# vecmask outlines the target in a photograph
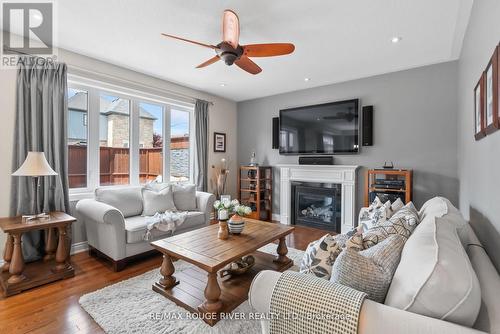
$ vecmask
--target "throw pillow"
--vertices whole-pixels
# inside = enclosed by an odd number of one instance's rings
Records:
[[[175,205],[178,210],[185,211],[194,211],[197,209],[196,196],[196,188],[194,184],[173,184],[173,196]]]
[[[171,187],[169,186],[160,191],[157,191],[146,188],[146,187],[142,189],[143,203],[143,207],[142,216],[152,216],[158,213],[163,213],[168,210],[168,211],[172,211],[176,210],[174,203],[173,195]]]
[[[391,205],[390,212],[390,216],[394,215],[395,213],[405,206],[402,200],[398,197]]]
[[[318,240],[311,242],[308,246],[299,267],[299,272],[306,274],[312,274],[320,278],[329,279],[331,274],[331,268],[337,257],[341,252],[345,243],[346,239],[344,236],[340,235],[333,236],[328,234]]]
[[[337,258],[332,269],[330,282],[341,284],[366,293],[368,298],[377,302],[383,303],[392,280],[395,271],[399,263],[405,240],[401,235],[393,235],[373,247],[359,252],[353,249],[346,248]]]
[[[402,253],[401,261],[396,271],[385,301],[386,305],[411,312],[459,324],[463,326],[471,327],[475,322],[481,306],[481,288],[476,274],[466,251],[462,245],[456,229],[457,222],[450,220],[449,214],[442,217],[428,217],[420,223],[411,237],[407,242]]]
[[[407,240],[419,222],[419,218],[418,213],[412,202],[410,202],[399,210],[388,220],[378,224],[360,235],[360,233],[355,234],[354,236],[350,238],[346,245],[347,248],[364,249],[372,247],[385,239],[391,235],[396,234],[403,236]]]
[[[369,207],[362,208],[359,213],[358,226],[361,226],[361,231],[365,231],[385,221],[390,218],[391,208],[391,202],[387,201],[386,203],[381,203],[383,202],[377,196]]]
[[[171,187],[171,184],[167,183],[160,182],[154,181],[148,181],[144,186],[144,188],[151,190],[157,191],[158,192],[163,190],[168,187]]]

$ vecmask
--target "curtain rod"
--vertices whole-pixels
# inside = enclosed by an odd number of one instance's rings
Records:
[[[132,80],[125,79],[120,77],[116,76],[87,69],[79,66],[66,63],[68,67],[76,70],[98,75],[117,80],[124,82],[132,83],[135,85],[165,93],[175,96],[184,98],[194,102],[198,99],[192,96],[165,89],[155,87],[148,85]],[[34,56],[34,55],[12,49],[8,47],[4,47],[4,49],[23,55],[30,56]],[[214,101],[206,101],[210,105],[214,105]],[[156,78],[155,79],[161,80],[163,79]]]
[[[127,83],[131,83],[138,86],[166,93],[175,96],[179,97],[195,102],[198,98],[188,95],[180,93],[174,91],[156,87],[132,80],[127,79],[117,76],[99,72],[91,70],[75,65],[67,63],[67,66],[71,69],[75,69],[75,70],[97,75]],[[214,105],[214,101],[207,101],[210,105]],[[156,78],[155,79],[161,80],[163,79]],[[202,100],[204,99],[199,99]]]

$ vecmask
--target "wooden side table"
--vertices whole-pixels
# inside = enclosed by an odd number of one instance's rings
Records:
[[[7,239],[4,252],[4,259],[5,263],[1,269],[0,278],[0,285],[2,289],[3,296],[7,297],[21,292],[28,289],[54,281],[74,276],[74,271],[69,258],[68,239],[67,232],[68,228],[76,219],[68,214],[61,212],[50,212],[47,218],[41,218],[25,222],[20,216],[14,217],[0,218],[0,227],[7,235]],[[33,230],[45,230],[45,255],[43,260],[33,262],[25,265],[23,257],[21,245],[22,241],[22,234]]]

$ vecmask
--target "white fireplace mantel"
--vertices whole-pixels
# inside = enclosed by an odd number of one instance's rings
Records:
[[[355,226],[356,188],[356,180],[357,182],[356,171],[359,166],[339,165],[300,165],[289,164],[285,165],[277,165],[280,171],[280,223],[290,225],[291,223],[291,182],[296,181],[341,184],[341,233],[345,233],[351,230]]]

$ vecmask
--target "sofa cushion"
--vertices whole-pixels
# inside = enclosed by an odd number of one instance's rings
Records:
[[[310,274],[329,280],[331,274],[332,266],[337,257],[341,252],[346,241],[346,237],[341,234],[333,236],[329,234],[327,234],[320,239],[310,243],[307,248],[303,256],[299,269],[300,272],[306,274]]]
[[[385,304],[397,308],[467,326],[472,326],[480,309],[481,299],[479,282],[458,236],[457,229],[457,223],[450,221],[449,217],[430,217],[429,210],[438,211],[436,207],[426,207],[427,215],[419,225],[406,243],[402,253],[401,259],[388,292]],[[442,202],[436,201],[437,205],[441,206]]]
[[[108,188],[97,188],[95,191],[95,200],[105,203],[114,207],[118,209],[122,213],[124,217],[136,216],[141,214],[143,210],[142,194],[141,193],[142,187],[136,186],[128,186],[130,187]]]
[[[419,211],[420,221],[429,220],[433,221],[435,217],[441,217],[448,220],[456,226],[459,237],[464,247],[467,245],[467,239],[468,235],[467,226],[468,224],[459,211],[449,200],[443,197],[434,197],[426,202]]]
[[[184,211],[194,211],[197,209],[196,196],[196,189],[195,185],[191,184],[173,184],[173,195],[175,207],[179,210]]]
[[[133,217],[129,217],[125,219],[125,228],[127,236],[127,243],[131,244],[132,243],[144,242],[144,237],[147,231],[146,217],[140,216],[135,216]],[[181,224],[174,233],[192,228],[196,226],[201,226],[205,224],[205,214],[201,212],[192,211],[187,213],[187,217],[182,225]],[[150,240],[153,240],[163,236],[167,236],[172,233],[168,231],[161,231],[155,228],[151,230],[151,235]]]
[[[359,213],[358,224],[361,228],[365,231],[373,227],[379,223],[385,222],[390,217],[391,209],[391,202],[389,201],[383,203],[377,196],[369,207],[365,207],[361,209]]]
[[[173,198],[173,193],[170,185],[168,185],[160,191],[153,190],[146,187],[142,189],[143,207],[142,216],[152,216],[158,213],[162,213],[168,210],[172,211],[176,209]]]
[[[412,202],[410,202],[397,211],[390,219],[380,223],[363,233],[357,233],[350,238],[346,245],[348,248],[361,249],[367,249],[379,243],[391,235],[396,234],[403,236],[407,240],[419,222],[419,215]]]
[[[395,271],[399,263],[401,254],[405,241],[401,235],[395,234],[374,246],[365,250],[359,251],[349,248],[340,253],[332,267],[331,282],[341,284],[366,293],[368,298],[378,302],[383,303]]]

